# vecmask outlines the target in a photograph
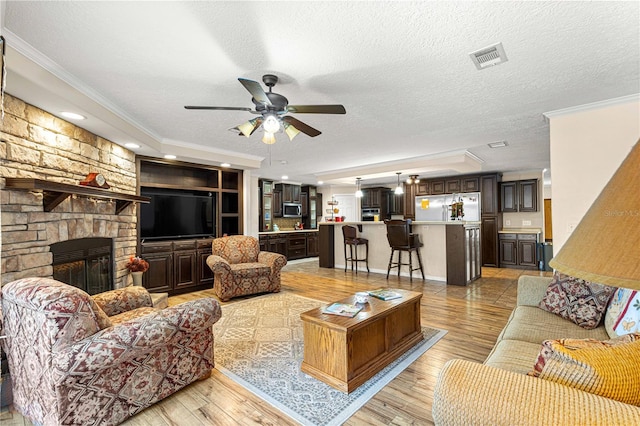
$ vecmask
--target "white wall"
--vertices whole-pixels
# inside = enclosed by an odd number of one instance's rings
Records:
[[[552,199],[552,218],[554,253],[557,253],[601,191],[640,137],[640,95],[629,96],[597,105],[593,104],[587,108],[559,111],[546,114],[550,123],[550,152]]]
[[[325,211],[330,207],[327,203],[332,200],[334,196],[340,203],[337,207],[341,210],[337,215],[348,215],[346,221],[360,221],[360,200],[356,199],[355,194],[356,189],[354,185],[335,186],[329,185],[318,186],[317,191],[321,193],[323,197],[322,216],[321,222],[324,222],[326,217],[331,215]]]
[[[245,170],[243,177],[243,203],[244,207],[243,216],[243,223],[244,235],[249,235],[258,238],[259,226],[259,209],[260,203],[259,180],[258,176],[253,175],[250,170]]]

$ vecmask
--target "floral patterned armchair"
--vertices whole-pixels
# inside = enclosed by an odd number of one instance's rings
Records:
[[[212,243],[212,254],[207,259],[207,263],[214,274],[214,292],[223,302],[235,297],[266,292],[279,292],[281,287],[281,270],[287,263],[285,255],[260,250],[258,241],[255,237],[238,235],[219,238],[214,239]]]
[[[79,289],[48,278],[25,278],[2,286],[2,316],[4,332],[3,348],[7,354],[13,385],[14,408],[37,425],[56,425],[117,424],[196,380],[208,377],[214,365],[212,325],[222,316],[219,303],[214,298],[203,298],[161,310],[152,308],[150,296],[144,288],[135,286],[91,296]]]

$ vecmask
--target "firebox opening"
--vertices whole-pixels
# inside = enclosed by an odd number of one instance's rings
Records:
[[[92,295],[113,289],[113,239],[95,237],[70,240],[51,244],[51,251],[53,255],[53,278],[64,283],[75,286]]]

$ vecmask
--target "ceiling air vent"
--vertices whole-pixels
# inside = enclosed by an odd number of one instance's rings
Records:
[[[508,59],[504,50],[502,43],[498,43],[468,54],[471,58],[478,70],[480,70],[506,62]]]

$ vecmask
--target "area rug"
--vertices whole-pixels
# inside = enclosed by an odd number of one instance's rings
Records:
[[[286,293],[279,293],[256,297],[251,299],[222,306],[222,317],[214,326],[215,344],[215,363],[218,370],[294,419],[304,425],[328,426],[342,424],[373,396],[445,335],[447,331],[423,327],[424,339],[353,392],[347,395],[300,371],[300,366],[303,359],[303,329],[299,314],[319,306],[324,302]]]

